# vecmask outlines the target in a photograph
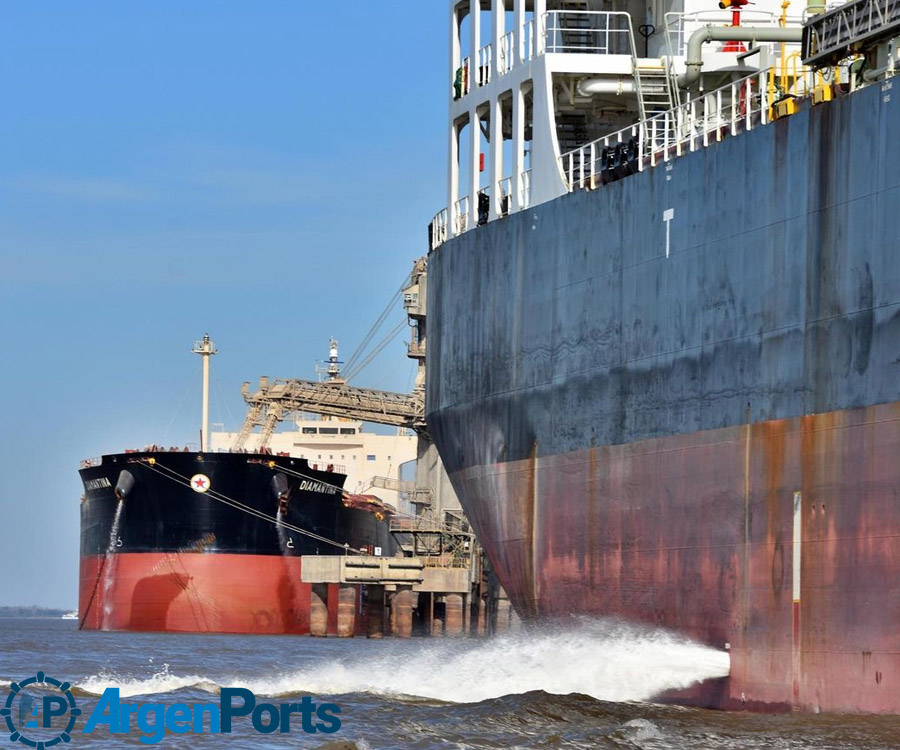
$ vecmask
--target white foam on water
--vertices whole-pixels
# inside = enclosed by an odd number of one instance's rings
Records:
[[[221,686],[205,677],[197,675],[176,676],[169,672],[168,664],[164,664],[160,671],[147,678],[126,678],[118,676],[113,673],[105,672],[89,677],[83,682],[77,685],[82,691],[94,695],[100,695],[108,688],[118,688],[121,698],[141,695],[150,695],[170,693],[178,690],[191,688],[203,690],[212,693],[218,692]]]
[[[684,688],[707,679],[727,676],[730,669],[730,655],[672,633],[603,620],[582,619],[565,626],[544,626],[482,640],[444,639],[382,642],[377,654],[365,653],[288,673],[257,679],[238,678],[213,680],[199,675],[175,676],[167,668],[147,679],[119,679],[111,675],[97,675],[78,687],[97,695],[106,687],[119,687],[122,696],[163,693],[191,687],[216,692],[219,687],[246,687],[261,696],[279,696],[304,693],[335,695],[358,693],[416,697],[456,703],[470,703],[538,690],[561,695],[582,693],[607,702],[646,701],[667,690]]]
[[[665,691],[685,687],[707,679],[727,676],[730,669],[730,655],[663,630],[653,630],[602,620],[577,620],[572,625],[536,628],[481,641],[460,642],[447,639],[429,642],[427,646],[412,652],[408,642],[391,642],[387,654],[326,664],[317,668],[245,684],[257,694],[278,695],[300,692],[335,695],[357,692],[413,696],[457,703],[467,703],[539,690],[555,694],[582,693],[604,701],[646,701]]]

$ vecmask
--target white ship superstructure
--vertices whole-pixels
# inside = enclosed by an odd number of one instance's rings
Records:
[[[562,156],[591,142],[678,107],[689,94],[678,90],[689,83],[696,89],[738,79],[787,59],[799,70],[799,28],[805,15],[816,10],[813,3],[760,0],[754,3],[687,0],[678,3],[601,0],[451,0],[450,5],[450,118],[448,160],[448,208],[438,213],[431,225],[431,246],[494,219],[556,198],[571,190],[573,179]],[[757,30],[753,39],[719,37],[702,40],[699,64],[687,65],[692,36],[703,29],[732,27],[734,23]],[[789,45],[775,39],[781,27],[792,29]],[[662,144],[646,145],[642,139],[645,154]]]
[[[400,509],[400,493],[395,489],[385,488],[381,478],[399,481],[401,465],[416,458],[416,438],[409,430],[399,429],[389,434],[379,434],[367,428],[364,422],[300,414],[293,422],[293,429],[274,433],[268,440],[267,449],[273,453],[286,453],[294,457],[307,459],[313,469],[343,473],[348,475],[343,488],[352,493],[363,493],[373,487],[379,487],[375,492],[379,498]],[[237,432],[213,432],[210,438],[213,450],[231,448],[238,436]],[[253,450],[255,446],[252,438],[247,448]]]

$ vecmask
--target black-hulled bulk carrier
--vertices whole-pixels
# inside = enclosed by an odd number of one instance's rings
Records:
[[[533,619],[571,612],[613,615],[674,629],[731,653],[731,677],[686,693],[681,699],[737,708],[900,712],[900,196],[900,103],[894,74],[900,6],[889,2],[791,3],[785,18],[781,3],[721,3],[614,2],[526,0],[490,4],[452,1],[449,207],[430,226],[427,422],[462,503],[518,612]]]
[[[372,497],[343,491],[345,477],[335,465],[312,466],[307,460],[283,454],[166,449],[153,446],[143,451],[127,451],[84,462],[80,472],[85,491],[81,503],[80,626],[87,629],[249,633],[309,633],[311,584],[301,582],[301,556],[353,552],[391,554],[396,548],[385,517],[391,510]],[[208,360],[215,350],[207,335],[193,350],[205,357],[205,388],[208,392]],[[335,628],[337,595],[330,595],[327,627]],[[207,398],[204,394],[204,440],[208,433]]]

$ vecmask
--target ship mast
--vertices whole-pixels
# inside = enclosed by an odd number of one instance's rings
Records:
[[[205,451],[207,447],[209,430],[209,357],[218,353],[208,334],[204,334],[202,341],[195,342],[192,352],[201,355],[203,359],[203,383],[202,406],[202,418],[200,448],[201,451]]]

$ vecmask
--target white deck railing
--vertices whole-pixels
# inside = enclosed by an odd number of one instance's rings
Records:
[[[522,208],[528,207],[531,203],[531,169],[523,171],[520,175],[519,188],[519,207]]]
[[[500,180],[498,184],[500,200],[497,207],[498,215],[502,216],[509,215],[511,208],[512,182],[512,177],[507,177]]]
[[[500,38],[498,63],[500,74],[507,74],[513,67],[515,63],[514,50],[514,32],[510,31],[505,34]]]
[[[454,204],[453,209],[453,228],[454,234],[459,234],[467,231],[469,224],[469,195],[459,198]]]
[[[534,58],[536,53],[535,36],[535,28],[534,19],[530,19],[525,22],[523,29],[522,56],[524,61],[528,61]]]
[[[493,49],[491,44],[487,44],[480,49],[478,53],[478,67],[477,71],[478,79],[478,85],[481,86],[487,85],[491,81],[493,64]]]
[[[544,13],[542,21],[543,45],[545,53],[623,54],[631,56],[634,48],[630,14],[625,12],[591,11],[552,11]]]
[[[434,249],[446,241],[447,237],[448,221],[448,212],[445,207],[435,215],[430,225],[430,243],[431,249]]]
[[[695,31],[708,25],[719,26],[731,26],[732,10],[706,10],[687,13],[671,12],[665,13],[665,30],[668,55],[681,56],[686,55],[686,48],[690,35]],[[743,9],[741,13],[741,24],[749,26],[772,27],[780,26],[780,15],[774,12]],[[791,27],[802,25],[802,18],[795,16],[787,16],[787,25]],[[718,42],[719,50],[727,42]]]
[[[781,94],[770,97],[770,70],[766,69],[702,95],[670,110],[612,133],[559,156],[566,189],[594,188],[625,176],[651,168],[724,139],[769,123],[771,106]],[[452,218],[453,235],[460,234],[473,227],[469,217],[469,195],[453,203]],[[517,210],[521,210],[532,205],[531,168],[519,173]],[[448,238],[447,209],[436,214],[431,226],[432,250]],[[514,190],[511,177],[505,177],[497,182],[500,201],[497,207],[499,215],[503,215],[505,206],[512,210],[508,200]]]
[[[522,61],[527,62],[544,53],[620,54],[632,55],[634,48],[633,32],[629,14],[624,12],[590,11],[549,11],[537,19],[531,18],[524,22],[520,40],[520,54]],[[467,56],[461,60],[453,82],[455,100],[467,95],[472,89],[490,84],[494,71],[494,44],[483,45],[472,57]],[[512,30],[500,37],[497,53],[497,69],[501,75],[510,72],[516,64],[515,44],[516,34]]]
[[[462,59],[460,66],[456,71],[453,83],[453,97],[455,100],[463,97],[468,94],[471,89],[471,66],[470,59],[468,56]]]
[[[768,123],[770,102],[768,85],[769,71],[764,70],[691,100],[671,110],[622,129],[562,155],[560,159],[568,189],[592,187],[611,181],[705,147],[724,138]]]

